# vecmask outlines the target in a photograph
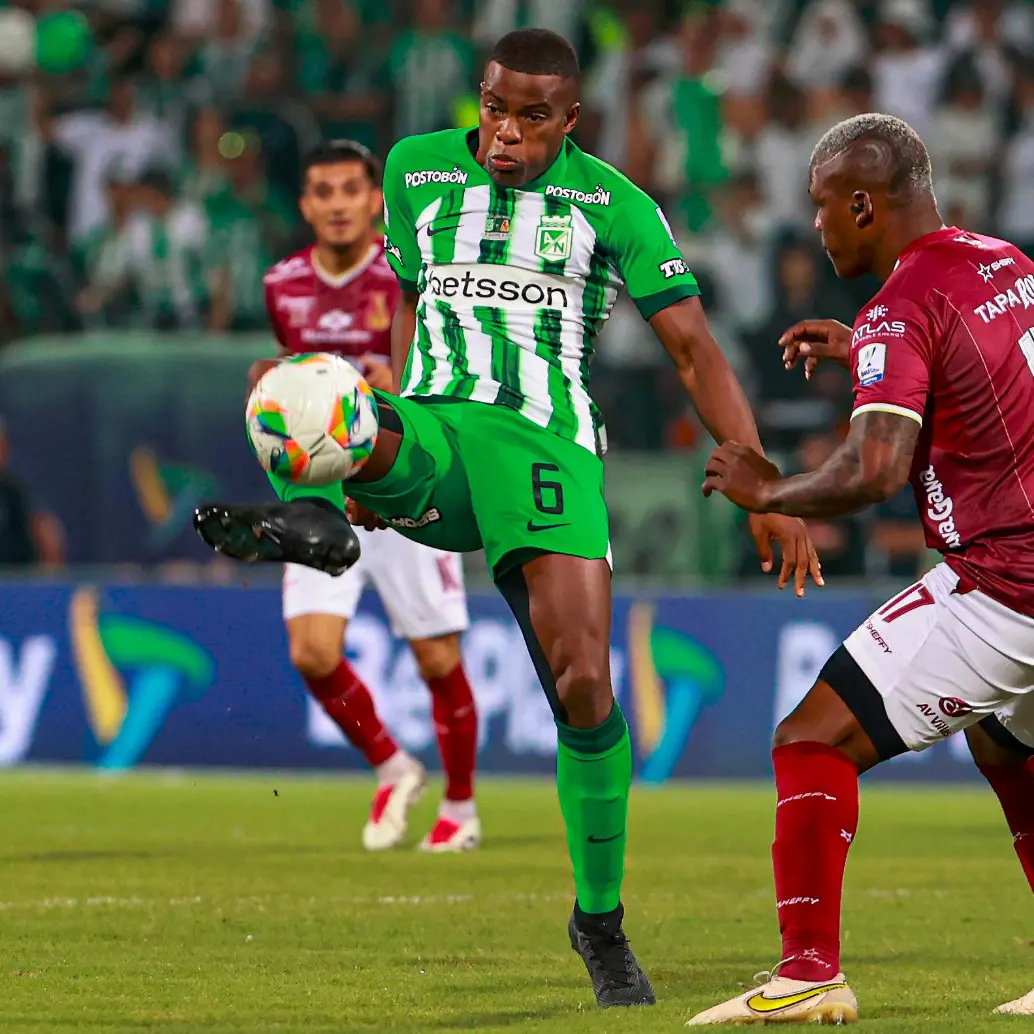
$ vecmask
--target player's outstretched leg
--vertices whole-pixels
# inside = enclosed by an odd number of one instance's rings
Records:
[[[587,968],[599,1006],[653,1005],[656,1001],[651,983],[634,955],[623,930],[624,909],[621,900],[632,755],[627,723],[612,691],[609,668],[611,577],[608,562],[548,553],[504,574],[497,583],[518,621],[554,713],[558,731],[557,784],[575,882],[576,900],[569,924],[569,940]]]
[[[283,502],[273,504],[243,505],[217,503],[204,504],[195,510],[194,526],[201,539],[218,553],[247,562],[295,563],[338,576],[353,565],[360,556],[359,540],[344,514],[344,495],[340,484],[320,490],[306,489],[307,495],[288,499],[285,491],[295,487],[270,477]]]
[[[967,741],[976,764],[997,795],[1012,837],[1015,850],[1029,884],[1034,891],[1034,755],[1034,750],[1017,739],[996,716],[992,715],[966,730]],[[1021,997],[998,1006],[993,1012],[1000,1014],[1034,1015],[1034,989]]]
[[[433,853],[461,852],[478,848],[483,837],[474,797],[474,780],[477,750],[478,722],[474,697],[462,663],[459,632],[435,637],[412,639],[410,643],[421,675],[431,694],[432,714],[445,780],[444,793],[435,824],[420,844],[420,850]]]

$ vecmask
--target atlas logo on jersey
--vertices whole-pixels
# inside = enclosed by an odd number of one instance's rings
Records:
[[[889,311],[887,307],[881,304],[878,304],[869,309],[866,313],[866,319],[870,321],[877,319],[881,319],[887,315]]]
[[[867,322],[857,327],[854,331],[852,338],[852,345],[856,344],[866,338],[884,335],[898,337],[904,336],[906,332],[906,323],[901,320],[889,320],[882,319],[878,324],[869,319],[867,314]]]

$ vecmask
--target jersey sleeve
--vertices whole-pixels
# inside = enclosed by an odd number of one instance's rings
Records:
[[[931,388],[934,344],[936,331],[932,314],[916,303],[902,299],[886,299],[882,304],[876,303],[860,314],[854,326],[851,350],[851,367],[854,401],[852,418],[866,412],[889,412],[913,419],[921,425]]]
[[[635,188],[629,197],[616,206],[611,238],[614,258],[629,294],[644,319],[649,319],[658,312],[679,301],[699,294],[699,288],[675,241],[672,231],[661,209],[645,194]]]
[[[404,143],[392,148],[385,161],[383,185],[385,235],[384,242],[386,258],[404,291],[416,293],[422,261],[416,235],[415,220],[408,203],[405,184],[405,157],[399,152]]]

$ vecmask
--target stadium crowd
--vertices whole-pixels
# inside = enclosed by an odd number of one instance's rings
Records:
[[[851,321],[875,290],[875,282],[839,283],[817,246],[805,179],[813,142],[836,120],[869,109],[908,119],[929,143],[942,210],[953,223],[1034,245],[1034,5],[1006,0],[528,0],[93,0],[78,7],[54,0],[9,0],[0,11],[0,342],[37,334],[111,328],[186,331],[262,330],[267,325],[261,277],[269,264],[307,241],[295,204],[301,155],[320,138],[354,137],[383,155],[397,137],[475,122],[477,68],[495,38],[519,24],[545,25],[578,42],[587,86],[577,143],[618,167],[661,202],[697,275],[714,329],[752,396],[766,442],[804,468],[819,464],[837,440],[826,430],[848,411],[849,384],[839,371],[824,371],[810,384],[784,373],[775,343],[783,329],[806,315]],[[669,363],[631,305],[622,301],[602,336],[593,378],[613,449],[692,448],[700,435]],[[887,556],[900,552],[914,568],[919,542],[908,499],[890,507],[874,530],[849,521],[831,527],[826,553],[842,554],[847,573],[860,573],[870,535],[885,535]]]

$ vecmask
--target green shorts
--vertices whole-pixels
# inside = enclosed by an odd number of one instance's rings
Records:
[[[507,407],[457,399],[382,396],[403,422],[403,439],[393,468],[377,482],[344,484],[345,493],[380,516],[405,536],[428,546],[455,552],[483,550],[495,578],[540,553],[566,554],[592,559],[609,556],[609,523],[604,497],[603,463],[595,454],[536,425]]]

